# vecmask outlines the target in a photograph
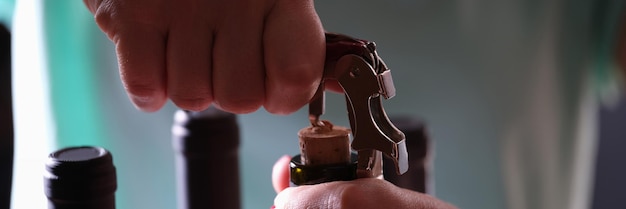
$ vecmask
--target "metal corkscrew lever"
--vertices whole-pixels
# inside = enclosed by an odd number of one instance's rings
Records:
[[[373,42],[362,40],[339,34],[326,33],[326,60],[323,79],[315,95],[309,104],[309,118],[313,126],[324,126],[319,117],[324,113],[324,84],[327,79],[337,80],[344,91],[353,140],[351,147],[358,152],[358,157],[357,173],[358,177],[377,177],[382,175],[382,153],[392,158],[395,164],[397,174],[404,174],[408,169],[408,155],[406,147],[404,134],[392,124],[384,110],[381,97],[388,99],[396,95],[390,71],[378,55]]]

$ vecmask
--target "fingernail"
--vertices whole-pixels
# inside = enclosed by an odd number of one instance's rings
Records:
[[[154,98],[149,96],[140,96],[130,95],[130,98],[135,107],[140,110],[145,111],[149,111],[153,108],[150,106],[154,105],[152,103],[154,102]]]

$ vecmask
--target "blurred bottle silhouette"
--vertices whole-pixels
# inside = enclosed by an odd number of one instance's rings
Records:
[[[173,146],[176,154],[177,196],[178,209],[190,209],[223,208],[236,209],[240,208],[239,162],[238,156],[239,146],[239,129],[236,115],[211,108],[201,112],[193,112],[180,110],[176,112],[172,129]]]
[[[0,208],[9,208],[11,195],[13,166],[14,146],[14,138],[12,104],[11,59],[11,34],[7,28],[0,23],[0,117],[0,198]]]
[[[117,186],[116,170],[113,164],[112,155],[105,149],[97,147],[70,147],[54,152],[50,154],[45,165],[44,182],[44,187],[45,193],[48,198],[48,209],[115,209],[115,193]]]
[[[409,116],[393,116],[389,118],[397,128],[405,134],[407,150],[409,155],[409,169],[404,175],[397,175],[392,160],[386,157],[384,158],[383,167],[384,178],[389,181],[400,187],[423,193],[432,193],[431,188],[432,189],[430,176],[431,162],[429,150],[430,142],[424,125],[418,118]]]

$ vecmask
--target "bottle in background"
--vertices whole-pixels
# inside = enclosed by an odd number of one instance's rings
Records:
[[[239,129],[236,115],[224,112],[212,107],[202,112],[193,112],[180,110],[176,112],[172,129],[173,148],[176,154],[177,201],[178,209],[190,209],[223,208],[236,209],[240,208],[239,162],[238,157],[240,139],[239,134]]]
[[[44,187],[45,193],[48,199],[48,209],[115,209],[115,192],[117,188],[116,169],[113,163],[112,155],[105,149],[98,147],[73,147],[67,148],[54,152],[49,155],[45,165],[44,180]]]
[[[383,167],[384,171],[383,172],[385,179],[400,187],[423,193],[432,193],[431,166],[432,168],[430,149],[431,143],[424,124],[417,117],[405,116],[391,116],[390,119],[397,128],[405,134],[407,150],[409,154],[409,169],[404,175],[397,175],[392,160],[386,157],[384,158]]]

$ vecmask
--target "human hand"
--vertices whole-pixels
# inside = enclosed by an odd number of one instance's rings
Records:
[[[325,52],[324,32],[311,0],[298,1],[282,0],[234,0],[230,1],[202,0],[83,0],[86,5],[95,17],[95,21],[101,29],[116,46],[121,79],[130,99],[142,111],[158,111],[169,97],[179,108],[196,111],[205,109],[212,103],[221,109],[235,113],[250,113],[262,106],[270,113],[288,114],[308,103],[318,86],[322,75]]]
[[[389,182],[383,180],[372,178],[364,178],[351,181],[339,181],[307,186],[289,187],[289,166],[290,156],[284,156],[278,160],[274,166],[272,174],[272,181],[274,189],[278,194],[274,201],[275,209],[316,209],[320,208],[331,209],[377,209],[384,208],[407,209],[454,209],[456,207],[428,195],[397,187]]]

